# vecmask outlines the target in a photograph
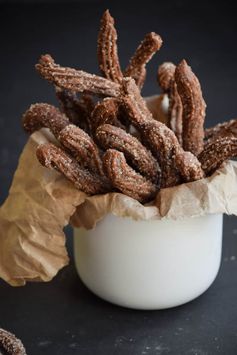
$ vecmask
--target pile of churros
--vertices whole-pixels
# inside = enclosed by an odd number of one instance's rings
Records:
[[[23,115],[23,127],[29,134],[46,126],[58,140],[58,144],[47,143],[39,146],[36,152],[37,158],[43,166],[59,171],[79,189],[89,195],[102,194],[110,192],[120,192],[144,203],[152,201],[160,189],[175,186],[179,184],[198,180],[211,175],[226,160],[237,155],[237,121],[233,120],[205,130],[204,125],[206,104],[203,98],[199,81],[184,59],[177,66],[170,62],[163,63],[158,67],[157,79],[163,94],[168,96],[169,101],[168,120],[167,125],[154,119],[140,93],[146,77],[146,64],[162,46],[162,38],[154,32],[147,34],[136,50],[125,70],[121,70],[117,48],[117,34],[113,19],[108,10],[102,16],[97,49],[99,65],[102,77],[82,71],[58,65],[50,55],[42,55],[36,67],[37,73],[54,85],[60,108],[44,103],[33,104]]]

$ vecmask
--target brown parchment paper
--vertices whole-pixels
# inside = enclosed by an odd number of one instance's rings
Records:
[[[0,277],[13,286],[24,285],[26,281],[50,281],[60,269],[68,263],[68,257],[65,245],[65,236],[62,228],[70,222],[75,227],[93,228],[108,212],[118,216],[129,217],[135,220],[168,219],[178,219],[186,217],[195,217],[211,213],[237,214],[237,162],[230,161],[222,165],[220,169],[209,178],[171,188],[164,189],[159,192],[153,204],[144,206],[135,200],[120,193],[111,193],[89,197],[77,189],[60,174],[42,167],[37,160],[35,153],[36,148],[39,144],[54,140],[52,136],[45,128],[30,137],[21,155],[8,197],[0,210]],[[165,120],[165,114],[160,107],[158,111]],[[150,101],[155,108],[154,102],[154,98]],[[162,99],[157,98],[159,105]]]
[[[71,224],[75,227],[82,227],[88,229],[94,228],[99,221],[103,219],[106,214],[111,213],[117,216],[124,217],[130,217],[135,220],[168,219],[176,220],[188,217],[197,217],[208,214],[223,213],[237,215],[237,162],[229,161],[222,165],[220,169],[214,173],[211,177],[197,181],[180,185],[175,187],[163,189],[158,193],[153,205],[149,206],[142,205],[137,201],[127,196],[117,193],[112,193],[98,196],[86,197],[83,203],[77,207],[77,210],[71,218]]]
[[[59,270],[68,263],[68,257],[65,245],[65,237],[63,231],[63,227],[68,224],[70,216],[74,213],[76,206],[80,204],[85,199],[85,194],[75,189],[70,182],[57,173],[46,169],[39,164],[34,153],[38,144],[53,140],[52,136],[45,130],[41,132],[36,132],[30,137],[21,155],[8,197],[0,210],[0,277],[13,286],[17,286],[24,285],[26,281],[48,281],[52,279]]]

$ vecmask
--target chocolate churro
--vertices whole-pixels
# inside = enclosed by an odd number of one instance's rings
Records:
[[[99,150],[97,146],[93,140],[88,134],[78,127],[74,125],[70,124],[60,131],[58,138],[60,142],[63,146],[69,150],[72,155],[79,163],[90,171],[102,176],[104,176],[102,162]]]
[[[183,107],[183,132],[182,136],[183,146],[184,150],[192,152],[196,156],[203,150],[204,142],[204,124],[206,104],[202,96],[202,93],[199,81],[190,68],[187,64],[185,60],[182,60],[180,64],[176,67],[175,74],[175,81],[177,85],[177,89],[181,99]]]
[[[36,64],[36,69],[43,78],[53,83],[57,86],[64,89],[73,91],[78,92],[86,92],[99,95],[117,97],[120,93],[120,88],[119,84],[105,78],[92,74],[90,74],[84,71],[61,66],[55,63],[53,58],[48,54],[46,55],[42,55],[40,59],[38,64]]]
[[[41,145],[37,148],[36,154],[39,161],[42,165],[48,168],[57,170],[57,171],[62,173],[69,181],[71,181],[76,188],[90,195],[105,193],[111,190],[111,186],[108,184],[107,180],[101,177],[91,173],[87,170],[83,168],[68,154],[60,148],[50,143],[45,144]]]
[[[157,162],[149,150],[144,147],[138,139],[127,133],[122,129],[108,124],[106,124],[99,127],[96,132],[96,139],[105,150],[112,148],[122,152],[125,156],[127,161],[145,177],[158,185],[159,181],[160,174],[160,170]]]
[[[104,155],[103,162],[104,160],[104,168],[107,175],[112,185],[120,191],[125,194],[137,200],[142,203],[148,202],[153,199],[158,191],[158,187],[150,181],[145,178],[130,167],[127,163],[123,153],[113,149],[108,149]]]
[[[33,133],[33,132],[45,127],[49,128],[56,137],[58,137],[59,132],[69,124],[70,122],[67,116],[59,111],[56,107],[45,103],[38,103],[36,104],[32,104],[28,110],[23,114],[22,120],[24,129],[29,133]]]
[[[161,47],[162,43],[162,39],[157,33],[151,32],[146,35],[144,39],[140,44],[131,58],[127,67],[124,73],[124,76],[131,77],[135,79],[137,85],[141,89],[144,83],[146,75],[146,65],[153,56]]]
[[[202,167],[202,168],[207,176],[211,175],[212,173],[216,171],[225,160],[230,159],[234,157],[237,157],[237,138],[235,137],[230,137],[226,136],[228,137],[223,137],[206,145],[203,151],[199,154],[198,158],[201,163]]]
[[[123,75],[120,67],[118,55],[117,50],[117,34],[116,30],[114,26],[114,18],[110,15],[109,10],[106,10],[102,17],[101,21],[101,25],[98,37],[97,55],[100,69],[102,73],[106,78],[118,83],[120,83],[123,77]]]

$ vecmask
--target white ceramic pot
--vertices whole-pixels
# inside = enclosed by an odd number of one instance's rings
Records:
[[[129,218],[122,218],[112,215],[108,215],[98,224],[94,230],[74,229],[74,254],[77,270],[82,281],[92,292],[104,299],[118,305],[136,309],[162,309],[180,305],[194,299],[204,292],[213,282],[218,272],[221,260],[222,240],[222,231],[223,215],[208,215],[197,218],[190,218],[177,221],[170,220],[136,221]]]

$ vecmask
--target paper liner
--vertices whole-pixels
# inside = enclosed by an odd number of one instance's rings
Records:
[[[36,158],[35,151],[38,144],[53,140],[52,137],[45,131],[32,134],[21,155],[8,197],[0,210],[0,277],[13,286],[17,286],[24,285],[26,281],[50,281],[62,267],[68,263],[68,257],[65,245],[65,237],[63,231],[63,227],[68,224],[71,215],[74,213],[76,206],[83,202],[85,194],[75,189],[72,184],[59,174],[53,171],[46,169],[40,165]]]
[[[71,219],[71,224],[75,227],[82,227],[88,229],[94,228],[96,225],[106,214],[111,213],[117,216],[124,217],[130,217],[135,220],[168,219],[176,220],[188,217],[197,217],[208,214],[223,213],[237,215],[237,162],[229,161],[210,177],[205,179],[160,190],[152,206],[144,206],[137,201],[127,196],[118,193],[114,193],[98,196],[86,197],[84,202],[77,208],[76,212]]]

